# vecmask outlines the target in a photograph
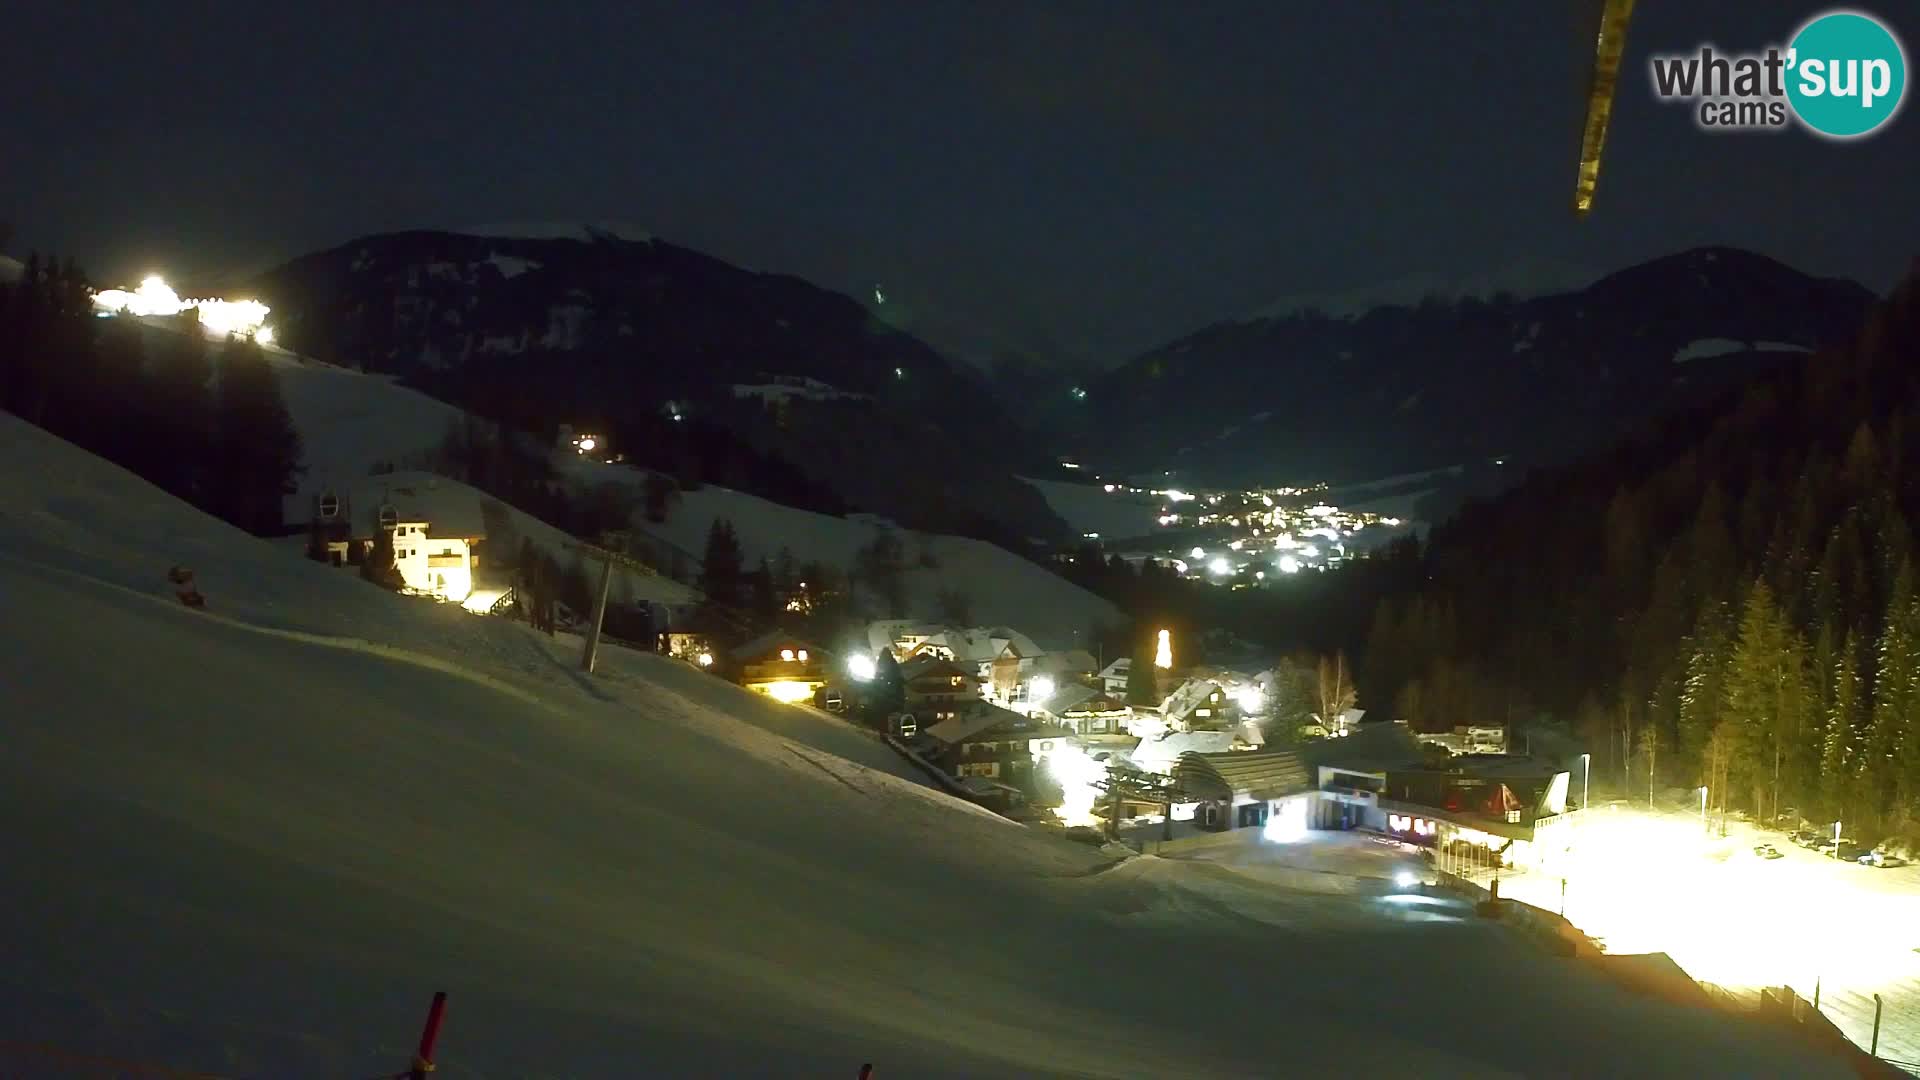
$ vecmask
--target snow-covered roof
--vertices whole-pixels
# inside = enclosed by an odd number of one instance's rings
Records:
[[[1063,715],[1096,698],[1105,696],[1098,689],[1077,683],[1069,683],[1056,689],[1048,699],[1037,704],[1053,715]]]
[[[1171,718],[1184,717],[1205,702],[1211,693],[1224,690],[1216,681],[1209,679],[1189,679],[1164,700],[1161,710],[1164,716]]]
[[[1099,672],[1101,678],[1120,678],[1125,677],[1130,673],[1131,663],[1131,657],[1122,657],[1111,662]]]
[[[1036,665],[1040,670],[1059,675],[1079,676],[1092,674],[1097,664],[1093,655],[1083,650],[1075,649],[1044,654],[1039,659]]]
[[[734,656],[749,659],[758,656],[775,655],[780,648],[806,649],[810,658],[828,659],[834,655],[832,651],[820,647],[786,632],[776,630],[753,639],[732,650]]]
[[[1036,721],[1026,716],[981,700],[959,715],[924,729],[927,737],[948,746],[979,739],[990,735],[1009,739],[1024,738],[1065,738],[1072,735],[1071,731],[1054,725]]]
[[[1177,733],[1168,734],[1158,739],[1143,740],[1130,755],[1136,764],[1149,770],[1162,771],[1186,752],[1209,753],[1225,753],[1245,744],[1239,731],[1230,730]]]
[[[921,653],[899,665],[900,673],[903,681],[910,681],[931,675],[944,675],[956,676],[966,679],[977,679],[977,673],[968,667],[932,654]]]

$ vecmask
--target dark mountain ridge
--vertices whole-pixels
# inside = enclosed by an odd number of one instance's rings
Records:
[[[1396,473],[1503,458],[1517,464],[1552,463],[1611,441],[1625,426],[1663,409],[1687,406],[1828,343],[1843,341],[1856,329],[1874,294],[1855,282],[1811,277],[1763,255],[1714,246],[1664,257],[1611,274],[1578,291],[1524,298],[1501,294],[1384,306],[1341,318],[1310,308],[1271,318],[1217,324],[1139,356],[1091,385],[1076,453],[1111,472],[1174,468],[1200,482],[1349,482]],[[1099,430],[1117,425],[1130,432],[1128,440],[1101,440]]]
[[[1059,538],[1066,529],[1033,490],[1013,479],[1025,444],[980,375],[878,320],[855,300],[786,275],[753,272],[674,244],[587,228],[575,236],[494,236],[422,230],[371,236],[295,259],[248,284],[272,308],[279,341],[298,351],[392,375],[430,393],[528,429],[550,431],[561,422],[601,427],[636,461],[667,467],[690,458],[674,433],[698,425],[708,436],[696,458],[710,458],[714,432],[725,431],[745,455],[770,455],[791,463],[810,485],[830,490],[852,505],[919,528],[959,531],[1014,542],[1015,537]],[[924,448],[939,447],[940,481],[930,493]],[[798,389],[753,396],[738,390],[782,379]]]

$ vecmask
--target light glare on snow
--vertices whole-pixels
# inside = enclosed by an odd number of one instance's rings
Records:
[[[126,313],[138,316],[172,316],[191,310],[197,311],[200,323],[209,336],[222,338],[234,335],[253,338],[264,344],[273,341],[273,330],[264,323],[271,309],[258,301],[230,301],[222,299],[183,299],[157,275],[150,275],[133,291],[110,289],[94,293],[93,304],[106,313]]]

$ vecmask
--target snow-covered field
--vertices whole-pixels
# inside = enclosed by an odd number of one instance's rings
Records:
[[[1731,821],[1726,839],[1706,830],[1695,814],[1616,804],[1598,807],[1581,824],[1566,874],[1566,916],[1615,952],[1666,951],[1694,978],[1740,992],[1787,985],[1811,1001],[1818,980],[1822,1011],[1859,1045],[1868,1046],[1872,1037],[1875,993],[1885,999],[1879,1046],[1882,1056],[1920,1063],[1920,866],[1880,869],[1844,863],[1792,845],[1782,834]],[[1501,893],[1552,909],[1561,904],[1559,875],[1530,875],[1503,879]],[[1752,848],[1771,842],[1784,857],[1764,860]]]
[[[1839,1074],[1779,1038],[1734,1020],[1630,998],[1583,969],[1523,947],[1499,925],[1399,917],[1387,906],[1277,889],[1215,867],[1141,857],[1113,866],[1105,854],[1020,828],[928,789],[882,745],[820,713],[775,705],[671,661],[609,649],[592,679],[574,670],[576,641],[390,594],[251,538],[10,417],[0,418],[0,816],[7,911],[0,932],[0,1073],[45,1074],[21,1043],[227,1076],[368,1077],[401,1068],[430,992],[451,992],[439,1076],[847,1076],[870,1060],[880,1075],[1243,1076],[1308,1071],[1430,1076]],[[174,603],[162,575],[176,561],[194,566],[209,607],[198,613]]]

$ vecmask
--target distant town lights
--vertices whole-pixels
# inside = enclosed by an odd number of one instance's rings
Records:
[[[1195,546],[1188,555],[1195,559],[1204,559],[1206,554],[1202,547]]]
[[[1283,573],[1296,574],[1301,571],[1301,563],[1297,558],[1291,555],[1286,555],[1279,560],[1278,567]]]
[[[1209,564],[1209,569],[1215,576],[1224,576],[1232,572],[1232,565],[1225,557],[1215,557]]]

